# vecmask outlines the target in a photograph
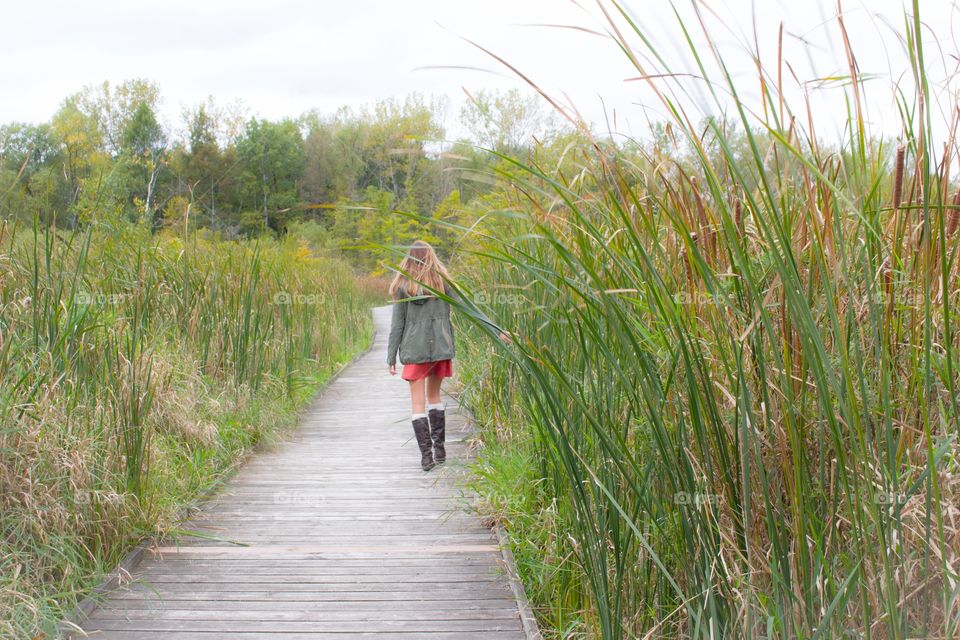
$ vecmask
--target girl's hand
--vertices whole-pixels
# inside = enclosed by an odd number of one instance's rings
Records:
[[[388,369],[389,373],[392,377],[396,375],[396,365],[388,365]]]

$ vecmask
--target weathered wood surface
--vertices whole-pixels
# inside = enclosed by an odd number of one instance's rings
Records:
[[[83,627],[91,637],[109,639],[248,638],[336,640],[393,639],[522,640],[525,636],[495,535],[469,509],[469,499],[459,487],[469,425],[447,399],[447,465],[426,474],[420,470],[417,446],[411,429],[407,383],[386,374],[385,355],[390,309],[374,310],[377,332],[374,347],[333,382],[304,417],[300,428],[285,442],[249,461],[217,497],[183,527],[206,537],[181,536],[151,550],[130,579],[95,610]]]

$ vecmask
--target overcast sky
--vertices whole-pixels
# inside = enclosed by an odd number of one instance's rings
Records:
[[[638,74],[611,40],[570,29],[536,25],[569,25],[602,30],[605,24],[595,2],[562,0],[423,0],[419,1],[367,0],[296,2],[284,0],[43,1],[5,3],[0,12],[5,29],[0,44],[0,67],[3,71],[0,121],[47,121],[65,96],[90,84],[141,77],[156,81],[164,92],[163,119],[175,128],[182,108],[212,96],[222,104],[241,99],[253,115],[274,118],[297,115],[313,107],[329,113],[342,105],[359,105],[414,92],[450,98],[448,129],[456,136],[455,119],[465,89],[520,87],[524,84],[500,64],[465,40],[472,40],[506,59],[556,97],[568,96],[586,118],[602,125],[605,111],[616,114],[618,130],[641,136],[648,120],[662,118],[662,110],[643,82],[624,81]],[[847,73],[834,2],[813,0],[764,0],[755,7],[747,0],[715,0],[704,5],[717,14],[706,16],[728,62],[748,97],[756,101],[756,73],[746,49],[757,33],[761,57],[773,72],[776,66],[778,24],[785,23],[784,58],[802,82]],[[908,84],[909,65],[894,30],[903,30],[904,4],[898,0],[860,0],[843,2],[847,25],[862,72],[873,75],[870,118],[892,136],[898,132],[891,89],[896,79]],[[957,39],[960,17],[957,0],[920,0],[929,70],[935,93],[956,92]],[[695,71],[668,1],[626,0],[626,5],[645,35],[656,41],[672,71]],[[812,90],[824,134],[842,121],[842,92],[828,85]],[[691,109],[700,109],[706,101],[702,83],[691,82]],[[800,91],[787,69],[783,81],[792,92]],[[680,0],[681,11],[689,16],[690,3]]]

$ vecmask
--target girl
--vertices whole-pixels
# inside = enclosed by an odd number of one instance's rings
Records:
[[[426,242],[416,241],[402,261],[390,287],[390,293],[394,301],[387,357],[390,375],[396,375],[397,354],[404,365],[401,377],[409,382],[411,395],[413,428],[421,454],[421,466],[426,472],[445,461],[445,415],[440,393],[442,378],[453,376],[454,336],[450,318],[450,305],[433,294],[430,290],[442,292],[451,299],[461,300],[449,283],[449,275],[432,247]],[[470,313],[474,317],[499,335],[502,340],[509,341],[509,335],[482,314]]]

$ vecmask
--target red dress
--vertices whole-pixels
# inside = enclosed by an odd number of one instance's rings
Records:
[[[452,360],[447,359],[438,361],[419,363],[409,363],[404,365],[401,374],[401,378],[408,381],[413,381],[422,379],[429,375],[433,375],[440,378],[451,377],[453,373]]]

